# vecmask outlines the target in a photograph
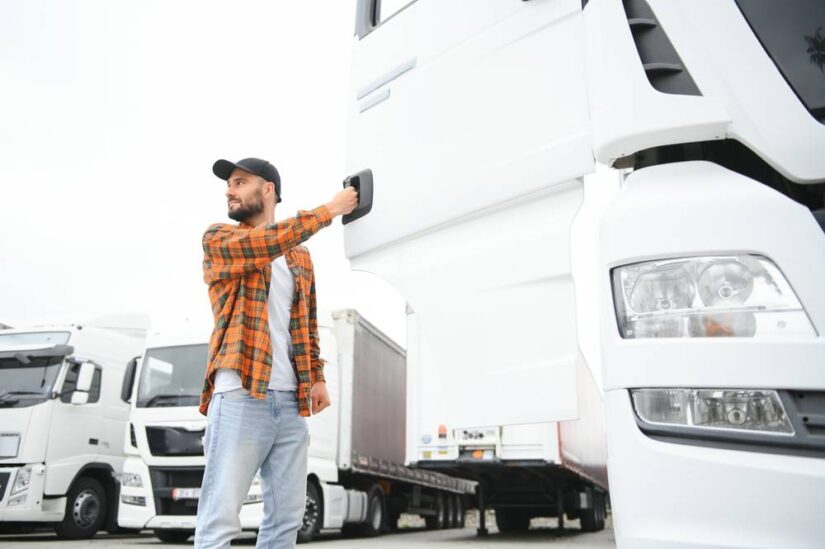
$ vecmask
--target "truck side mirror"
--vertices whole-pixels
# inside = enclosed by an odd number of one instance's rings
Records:
[[[129,361],[125,370],[121,392],[121,400],[127,403],[131,402],[131,397],[136,373],[136,369],[138,361],[141,357],[138,356]]]
[[[87,393],[87,398],[92,385],[96,366],[91,362],[85,362],[81,364],[75,388],[75,392],[82,392]],[[74,395],[72,401],[74,404]]]
[[[343,183],[344,188],[351,187],[355,188],[358,193],[358,204],[352,212],[342,217],[342,223],[345,225],[369,213],[371,209],[373,200],[373,175],[371,169],[366,169],[346,178]]]
[[[87,404],[89,399],[89,394],[90,393],[78,390],[75,390],[71,396],[71,404],[76,405],[80,405]]]

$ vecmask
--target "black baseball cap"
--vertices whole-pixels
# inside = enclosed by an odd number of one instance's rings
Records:
[[[224,180],[228,180],[234,169],[240,169],[258,176],[274,184],[277,196],[277,202],[281,202],[281,185],[279,173],[275,167],[269,162],[262,159],[249,157],[241,160],[236,163],[223,159],[216,161],[213,166],[213,173],[218,177]]]

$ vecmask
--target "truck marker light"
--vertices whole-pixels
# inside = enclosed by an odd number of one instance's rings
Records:
[[[651,338],[735,337],[779,339],[800,337],[815,338],[817,334],[801,303],[783,274],[772,261],[762,256],[744,254],[727,256],[708,256],[650,261],[615,268],[612,273],[614,302],[621,336],[628,339]]]

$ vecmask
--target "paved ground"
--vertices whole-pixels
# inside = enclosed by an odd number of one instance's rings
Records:
[[[417,527],[406,528],[396,533],[376,538],[344,538],[339,534],[322,535],[317,541],[303,547],[318,549],[390,548],[395,549],[410,549],[424,546],[430,549],[495,549],[536,547],[541,545],[558,549],[611,549],[616,547],[609,521],[607,530],[594,534],[584,534],[579,531],[577,521],[568,522],[569,528],[561,532],[555,528],[555,519],[534,519],[529,531],[518,534],[499,534],[495,528],[494,522],[487,523],[491,534],[483,538],[477,537],[474,528],[433,531],[427,531]],[[0,535],[0,546],[4,549],[53,549],[128,547],[138,547],[159,549],[163,544],[148,532],[140,535],[116,535],[100,534],[92,540],[76,541],[57,540],[53,533],[43,532],[24,535]],[[255,535],[245,534],[232,544],[242,547],[254,547]],[[185,544],[170,547],[192,547],[191,539]]]

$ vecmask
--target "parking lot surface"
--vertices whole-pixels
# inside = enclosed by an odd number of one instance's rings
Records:
[[[497,549],[546,546],[555,549],[601,549],[616,548],[610,520],[605,531],[592,534],[580,533],[577,521],[570,521],[565,530],[559,532],[554,519],[535,519],[528,532],[501,534],[496,530],[494,521],[488,522],[490,533],[487,537],[478,537],[472,521],[468,519],[469,527],[462,529],[428,531],[418,527],[405,528],[395,533],[375,538],[346,538],[337,533],[323,534],[315,541],[302,547],[321,549],[383,548],[402,549],[425,547],[429,549],[465,548],[482,549],[493,548]],[[5,549],[50,549],[130,547],[159,548],[165,545],[172,547],[192,547],[192,540],[180,545],[163,544],[148,531],[137,535],[120,535],[100,534],[90,540],[72,541],[58,540],[52,532],[46,530],[37,533],[13,535],[0,535],[0,545]],[[233,542],[233,546],[255,547],[255,534],[246,533]]]

